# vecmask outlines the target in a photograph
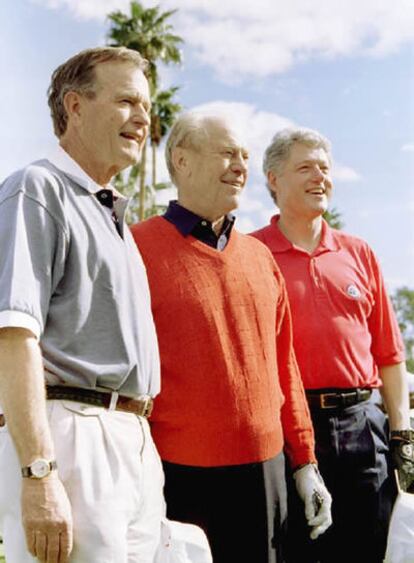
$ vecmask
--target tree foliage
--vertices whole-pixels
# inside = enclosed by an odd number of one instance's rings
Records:
[[[166,64],[174,63],[179,64],[182,60],[182,54],[178,46],[183,42],[182,38],[172,33],[173,27],[168,21],[177,10],[161,12],[159,5],[146,10],[139,1],[131,1],[130,6],[130,14],[128,15],[120,11],[116,11],[109,14],[110,26],[108,36],[111,46],[123,46],[139,52],[149,63],[148,76],[152,93],[158,88],[159,76],[157,62],[161,61]]]
[[[160,191],[171,187],[171,183],[157,183],[155,186],[151,185],[146,186],[144,208],[144,216],[140,217],[140,210],[138,205],[134,204],[137,194],[136,187],[137,179],[139,175],[139,165],[130,167],[128,170],[118,174],[114,179],[113,183],[115,188],[126,196],[132,199],[132,204],[129,205],[126,216],[126,223],[133,224],[150,217],[154,215],[159,215],[165,212],[167,206],[157,203],[157,196]]]
[[[395,290],[391,298],[395,309],[400,329],[404,340],[406,350],[407,370],[414,373],[414,290],[413,290],[405,286]]]
[[[344,227],[344,224],[341,218],[341,214],[337,209],[333,207],[331,210],[327,210],[323,215],[324,218],[327,222],[332,228],[340,230]]]

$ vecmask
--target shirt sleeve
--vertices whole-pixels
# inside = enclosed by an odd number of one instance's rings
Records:
[[[50,214],[47,207],[22,190],[18,190],[0,202],[0,311],[4,319],[13,312],[20,321],[26,322],[28,317],[33,319],[32,327],[38,326],[37,332],[41,334],[45,326],[50,298],[63,275],[65,247],[65,235],[57,222]]]
[[[372,310],[368,322],[370,333],[372,338],[371,351],[374,359],[378,367],[396,364],[405,361],[404,344],[392,304],[386,290],[384,280],[376,257],[372,250],[368,248],[372,277],[374,301]]]
[[[12,327],[17,328],[23,328],[28,330],[32,332],[38,340],[40,336],[40,326],[36,319],[26,313],[22,313],[17,311],[2,311],[0,314],[0,328]]]
[[[281,413],[286,452],[292,468],[307,463],[316,463],[314,436],[312,423],[300,373],[293,348],[292,323],[286,287],[282,276],[278,270],[276,274],[281,291],[278,305],[277,340],[277,357],[280,385],[285,398]]]

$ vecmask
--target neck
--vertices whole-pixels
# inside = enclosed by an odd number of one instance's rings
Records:
[[[320,241],[322,233],[322,218],[320,215],[312,219],[305,219],[296,217],[281,213],[280,218],[278,222],[278,226],[280,230],[289,241],[296,246],[310,253],[316,249]]]
[[[218,235],[221,231],[221,229],[225,219],[225,215],[217,216],[216,214],[212,214],[208,212],[204,209],[193,202],[189,201],[182,197],[178,197],[178,202],[181,206],[202,218],[212,223],[212,227],[214,232]]]
[[[81,143],[72,142],[67,139],[61,138],[60,143],[61,147],[67,152],[72,159],[76,161],[78,165],[82,168],[87,175],[99,185],[103,187],[107,187],[107,185],[116,172],[114,172],[106,167],[103,163],[99,163],[91,158],[88,152],[87,147],[83,147]]]
[[[225,218],[224,216],[219,219],[215,221],[212,222],[212,228],[216,235],[218,236],[221,232]]]

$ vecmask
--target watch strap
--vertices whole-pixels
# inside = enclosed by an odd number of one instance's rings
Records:
[[[390,432],[390,439],[395,439],[395,438],[408,441],[409,442],[414,442],[414,430],[412,429],[406,429],[404,430],[394,430]]]

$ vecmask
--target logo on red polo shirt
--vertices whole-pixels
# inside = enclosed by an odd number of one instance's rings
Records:
[[[361,294],[360,290],[354,285],[352,284],[348,286],[346,290],[347,295],[353,299],[359,299],[361,296]]]

